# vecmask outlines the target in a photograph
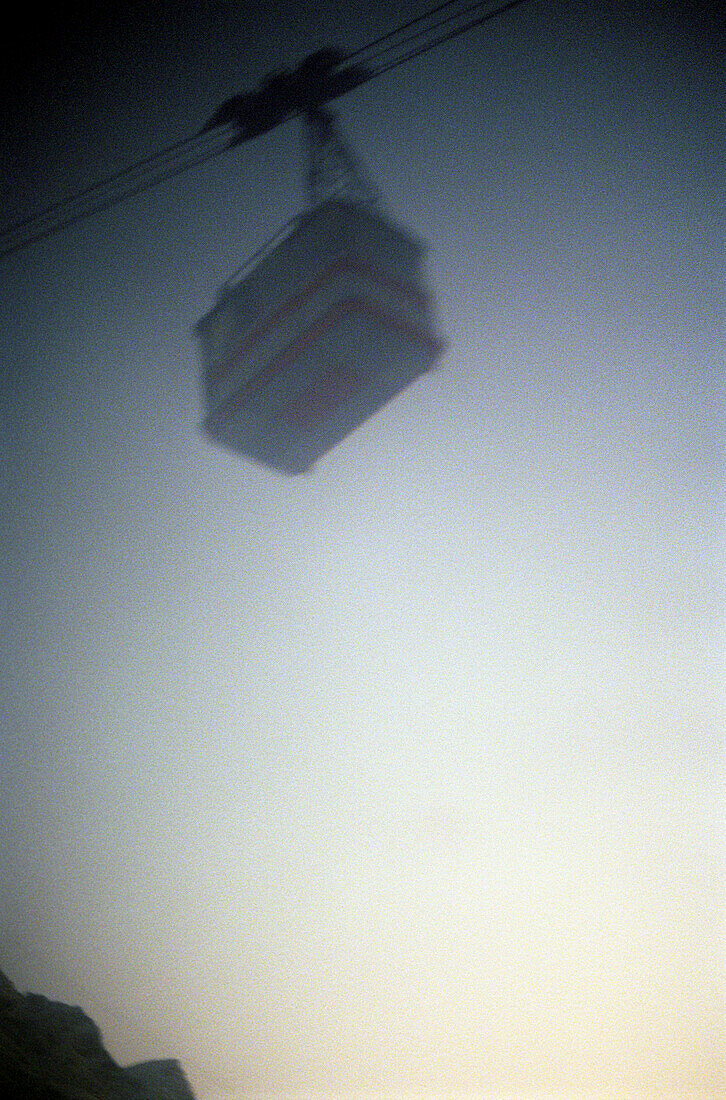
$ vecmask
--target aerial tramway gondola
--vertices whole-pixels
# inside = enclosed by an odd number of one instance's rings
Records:
[[[423,272],[424,244],[380,213],[375,189],[366,181],[339,134],[333,114],[325,104],[368,78],[364,69],[340,69],[340,58],[332,51],[323,51],[308,58],[297,70],[268,78],[256,92],[227,101],[209,122],[209,127],[232,121],[237,129],[232,144],[257,136],[295,114],[303,117],[310,154],[307,209],[294,220],[283,240],[266,250],[251,269],[224,285],[212,309],[196,325],[203,365],[204,430],[212,440],[268,467],[293,475],[304,471],[433,365],[444,347],[435,330]]]

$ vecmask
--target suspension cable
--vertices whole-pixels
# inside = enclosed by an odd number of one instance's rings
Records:
[[[9,256],[74,224],[124,201],[215,157],[241,139],[232,121],[224,120],[210,128],[191,135],[47,207],[36,214],[24,218],[0,231],[0,259]],[[366,58],[373,63],[421,38],[485,7],[487,0],[461,7],[431,24],[431,19],[447,9],[456,7],[460,0],[446,0],[341,58],[340,65],[347,65],[353,60],[365,66]],[[395,57],[388,63],[363,73],[355,82],[356,87],[394,70],[401,65],[523,4],[529,0],[509,0]],[[419,28],[406,35],[414,26]]]

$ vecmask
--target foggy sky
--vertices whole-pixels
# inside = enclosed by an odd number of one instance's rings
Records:
[[[80,1005],[95,1019],[118,1062],[178,1056],[200,1100],[303,1095],[715,1097],[722,1094],[723,361],[722,90],[718,40],[678,6],[532,3],[362,87],[339,103],[341,126],[381,188],[391,215],[429,242],[428,271],[447,351],[436,371],[414,385],[301,478],[285,479],[217,449],[202,437],[194,322],[211,306],[217,286],[303,202],[300,134],[293,123],[2,262],[2,808],[0,965],[18,987]],[[354,50],[426,7],[302,2],[253,7],[221,3],[92,16],[20,49],[5,111],[11,126],[3,157],[2,204],[9,222],[195,131],[224,99],[328,43]]]

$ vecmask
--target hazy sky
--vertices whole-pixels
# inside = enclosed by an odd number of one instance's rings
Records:
[[[194,322],[211,306],[217,286],[302,203],[300,133],[294,122],[1,263],[3,580],[0,590],[3,748],[0,965],[18,987],[81,1005],[98,1023],[117,1061],[178,1056],[200,1100],[302,1095],[715,1097],[722,1095],[723,549],[721,45],[678,5],[533,2],[362,87],[338,104],[344,130],[382,189],[392,215],[430,243],[428,270],[448,350],[440,365],[300,479],[285,479],[223,452],[201,437]],[[8,223],[195,131],[224,99],[325,44],[353,50],[427,7],[422,3],[272,3],[255,7],[224,2],[115,9],[26,31],[5,101],[2,201]]]

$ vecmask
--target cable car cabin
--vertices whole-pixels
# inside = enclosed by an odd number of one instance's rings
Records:
[[[223,291],[216,305],[196,326],[203,357],[204,431],[216,442],[266,466],[290,474],[301,473],[434,364],[444,347],[433,328],[429,298],[423,286],[423,245],[366,207],[335,199],[322,203],[303,217],[289,237],[276,247],[245,279]]]

